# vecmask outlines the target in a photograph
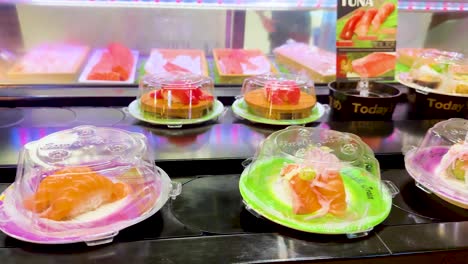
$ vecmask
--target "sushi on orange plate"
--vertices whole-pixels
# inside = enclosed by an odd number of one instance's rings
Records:
[[[14,183],[0,195],[0,230],[9,236],[28,242],[43,244],[60,244],[85,242],[89,245],[96,245],[111,242],[120,230],[140,222],[156,213],[171,196],[179,192],[177,184],[173,185],[166,173],[148,161],[154,159],[147,147],[147,141],[144,135],[113,128],[101,128],[90,126],[80,126],[74,128],[54,133],[39,140],[26,144],[20,156],[19,171]]]

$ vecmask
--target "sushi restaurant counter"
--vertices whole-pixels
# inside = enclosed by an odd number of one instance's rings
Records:
[[[383,179],[391,180],[401,191],[394,199],[390,217],[364,237],[349,239],[344,236],[331,236],[302,233],[275,224],[252,214],[243,207],[238,187],[239,176],[242,171],[241,161],[254,155],[259,143],[277,128],[269,126],[254,125],[238,119],[229,111],[216,122],[203,125],[172,129],[152,126],[138,122],[120,108],[89,107],[37,108],[5,108],[0,111],[0,171],[0,191],[4,190],[14,179],[18,154],[23,145],[53,132],[84,124],[100,126],[112,126],[145,134],[156,155],[156,163],[166,171],[172,179],[183,183],[183,192],[178,198],[165,205],[161,211],[143,222],[121,231],[111,244],[88,248],[85,244],[59,245],[38,245],[22,242],[0,233],[0,264],[21,263],[202,263],[318,262],[337,263],[405,263],[416,262],[429,263],[466,264],[468,257],[468,213],[418,189],[404,168],[402,151],[418,144],[428,129],[438,121],[432,120],[405,120],[402,114],[395,121],[381,122],[344,122],[330,121],[327,116],[309,125],[354,133],[360,136],[374,151],[381,165]]]

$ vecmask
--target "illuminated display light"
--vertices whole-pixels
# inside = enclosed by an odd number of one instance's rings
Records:
[[[335,0],[272,0],[268,1],[246,0],[9,0],[0,0],[0,2],[29,4],[34,5],[72,6],[109,6],[155,8],[176,8],[199,9],[204,9],[261,10],[266,10],[323,9],[336,9],[337,4]],[[450,1],[399,1],[399,10],[406,11],[428,12],[441,11],[468,11],[468,6],[461,1],[454,0]]]

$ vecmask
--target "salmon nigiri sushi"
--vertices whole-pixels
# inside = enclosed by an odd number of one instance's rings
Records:
[[[289,179],[288,183],[292,190],[292,200],[293,210],[295,214],[309,214],[313,213],[317,211],[321,208],[317,195],[311,187],[311,181],[302,175],[300,175],[300,168],[295,164],[289,164],[282,169],[281,175]]]
[[[347,207],[346,198],[345,188],[341,177],[337,171],[328,171],[330,172],[323,173],[318,177],[316,183],[315,182],[316,190],[321,194],[322,198],[329,202],[329,213],[338,216],[342,216],[345,212]]]
[[[345,187],[342,179],[338,170],[334,169],[329,169],[319,170],[315,169],[309,165],[305,166],[296,164],[287,164],[281,171],[280,175],[284,178],[292,191],[292,205],[294,214],[308,214],[317,213],[319,217],[329,213],[336,216],[342,216],[345,214],[347,207]]]
[[[96,209],[102,205],[122,199],[129,193],[126,185],[122,183],[114,183],[108,178],[98,173],[87,167],[73,167],[60,170],[42,180],[37,189],[36,193],[24,200],[23,204],[26,209],[39,214],[40,217],[58,221],[62,221],[72,219],[77,216]]]

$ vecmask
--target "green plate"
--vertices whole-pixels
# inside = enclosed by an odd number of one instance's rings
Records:
[[[310,219],[313,214],[309,215],[297,215],[293,213],[292,207],[284,198],[279,195],[278,182],[280,177],[279,173],[285,163],[292,163],[288,160],[283,158],[273,158],[263,161],[254,163],[245,169],[241,176],[239,184],[240,192],[246,204],[257,213],[270,220],[281,225],[294,229],[311,233],[330,234],[350,234],[357,233],[369,230],[384,221],[391,211],[392,199],[390,192],[386,186],[377,181],[366,176],[367,172],[359,168],[345,168],[340,172],[345,186],[347,198],[348,208],[345,216],[341,218],[328,214],[322,217]]]
[[[262,117],[256,115],[250,112],[247,105],[243,99],[238,99],[233,103],[232,108],[233,112],[237,115],[252,122],[265,124],[272,125],[298,125],[310,123],[315,121],[322,117],[325,111],[325,107],[321,104],[317,102],[315,107],[313,108],[309,117],[301,119],[287,120],[275,120]]]
[[[216,100],[214,103],[213,110],[207,115],[201,118],[193,119],[168,119],[148,117],[143,114],[139,107],[139,100],[135,100],[128,106],[128,112],[135,118],[141,121],[153,124],[160,125],[165,125],[170,126],[179,127],[183,125],[197,124],[202,123],[218,118],[224,111],[224,105],[220,101]]]

